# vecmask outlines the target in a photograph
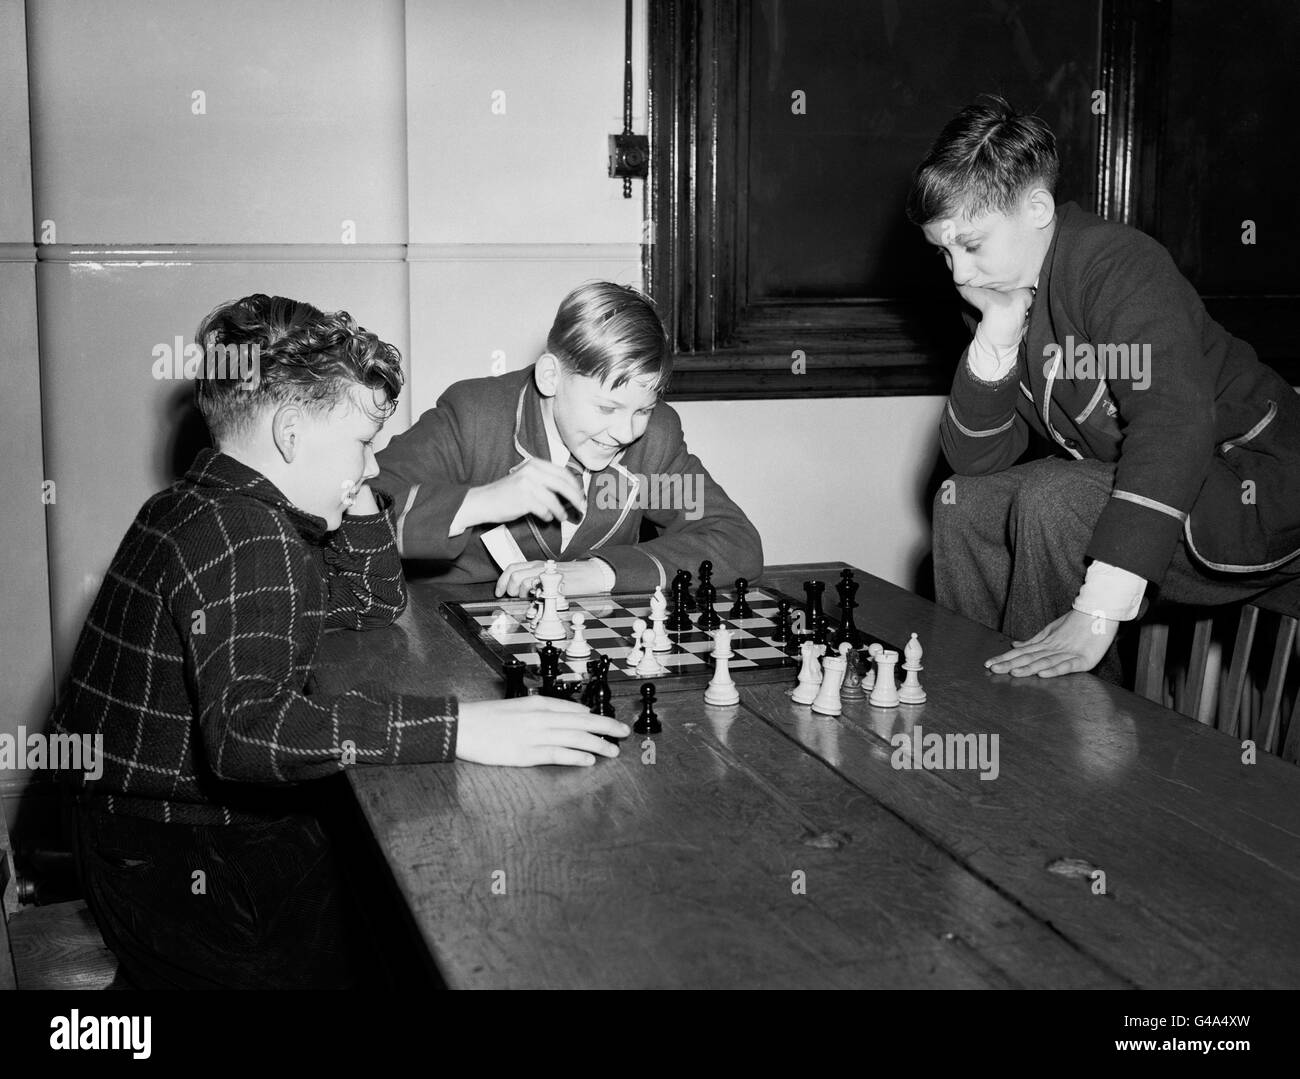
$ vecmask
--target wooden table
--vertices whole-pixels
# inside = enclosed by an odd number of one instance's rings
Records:
[[[433,961],[451,987],[1300,987],[1300,769],[1267,755],[1245,765],[1237,741],[1090,676],[1020,680],[987,674],[981,661],[1005,647],[1004,638],[859,570],[859,626],[900,643],[915,631],[925,646],[926,705],[883,709],[853,703],[835,720],[790,703],[783,685],[742,687],[740,706],[706,707],[699,692],[664,692],[657,705],[665,730],[651,741],[629,737],[619,758],[585,769],[513,769],[457,764],[354,769],[349,781]],[[464,701],[498,696],[501,684],[437,612],[438,588],[415,582],[409,609],[393,628],[366,634],[330,633],[322,655],[326,689],[377,678],[397,692],[456,692]],[[999,775],[986,781],[974,770],[896,770],[891,737],[920,725],[926,733],[999,735]],[[834,580],[842,563],[772,567],[762,580],[797,596],[803,579]]]

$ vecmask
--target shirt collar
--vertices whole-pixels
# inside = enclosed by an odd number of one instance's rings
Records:
[[[213,447],[200,450],[185,477],[185,481],[199,488],[226,490],[250,497],[274,507],[287,515],[301,536],[312,543],[319,542],[327,535],[327,523],[323,518],[307,513],[296,506],[263,474]]]

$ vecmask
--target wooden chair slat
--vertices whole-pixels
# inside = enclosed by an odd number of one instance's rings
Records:
[[[1199,718],[1201,701],[1204,690],[1205,677],[1211,644],[1213,624],[1213,618],[1209,616],[1196,620],[1194,631],[1191,653],[1183,683],[1183,707],[1178,710],[1192,718]]]
[[[1150,701],[1164,704],[1165,665],[1169,628],[1165,623],[1145,623],[1140,627],[1135,692]]]
[[[1294,647],[1298,619],[1289,615],[1281,615],[1280,622],[1258,726],[1253,733],[1259,749],[1275,754],[1282,694],[1291,654]]]
[[[1228,670],[1221,683],[1217,727],[1235,737],[1239,734],[1241,717],[1243,691],[1245,687],[1248,664],[1256,633],[1260,613],[1259,608],[1252,604],[1245,604],[1241,610],[1232,655]]]

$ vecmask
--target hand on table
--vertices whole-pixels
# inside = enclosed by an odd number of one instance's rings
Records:
[[[566,595],[591,595],[604,593],[606,578],[596,559],[557,563],[556,569],[563,574],[562,592]],[[517,597],[526,595],[530,587],[539,583],[539,578],[545,567],[543,560],[511,564],[501,575],[496,585],[495,595]]]
[[[1033,300],[1033,292],[1027,288],[1019,288],[1006,292],[998,290],[962,285],[956,287],[963,299],[981,312],[981,325],[985,339],[989,345],[1000,348],[1018,345],[1024,332],[1026,317]]]
[[[1092,670],[1107,652],[1117,633],[1120,622],[1073,609],[1051,623],[1028,641],[1015,643],[1013,649],[987,660],[984,666],[997,674],[1009,673],[1017,677],[1034,675],[1049,677]]]
[[[616,720],[592,714],[579,703],[548,697],[530,696],[508,700],[462,703],[459,709],[456,755],[458,759],[484,764],[523,767],[542,765],[594,765],[597,756],[616,757],[619,752],[618,746],[603,739],[600,734],[620,738],[630,735],[630,728]]]

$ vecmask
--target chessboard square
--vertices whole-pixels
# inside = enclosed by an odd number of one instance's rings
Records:
[[[501,634],[491,634],[492,639],[497,641],[504,646],[513,646],[525,644],[537,644],[536,639],[531,632],[520,632]]]
[[[728,662],[728,668],[732,671],[760,666],[760,664],[739,654],[730,658]]]
[[[601,654],[608,657],[612,661],[623,660],[631,651],[631,646],[615,646],[613,647],[602,647],[600,650]]]
[[[690,653],[699,653],[712,651],[715,646],[715,641],[710,638],[701,640],[680,640],[676,642],[680,648]]]
[[[617,639],[621,639],[628,635],[620,633],[613,629],[602,626],[589,626],[584,628],[584,635],[588,641],[598,640]]]
[[[733,644],[733,649],[746,658],[756,661],[785,658],[784,652],[778,648],[765,645],[747,645],[737,649]]]
[[[676,653],[669,655],[659,655],[660,660],[671,669],[678,667],[684,668],[704,666],[707,662],[706,658],[693,653]]]
[[[526,665],[535,667],[540,665],[540,657],[538,653],[534,652],[524,653],[519,654],[514,657],[520,660]]]
[[[601,622],[606,626],[616,628],[630,629],[636,619],[632,616],[609,616],[601,618]]]
[[[731,625],[740,629],[751,630],[769,627],[770,623],[769,619],[758,617],[731,619]]]

